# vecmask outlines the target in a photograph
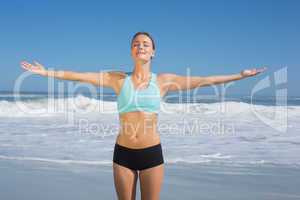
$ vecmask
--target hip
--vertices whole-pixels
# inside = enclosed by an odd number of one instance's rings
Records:
[[[122,146],[128,147],[129,148],[138,149],[145,148],[159,144],[161,142],[160,139],[158,132],[150,133],[139,133],[135,134],[133,133],[129,133],[119,132],[118,137],[117,135],[116,143]]]
[[[162,148],[160,143],[149,147],[138,149],[127,148],[127,147],[120,145],[116,143],[114,149],[113,162],[120,165],[128,168],[134,170],[143,170],[154,167],[158,166],[164,163],[163,153]]]

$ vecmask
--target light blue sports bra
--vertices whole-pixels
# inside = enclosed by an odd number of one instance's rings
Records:
[[[151,72],[151,78],[148,85],[145,89],[135,89],[132,80],[132,75],[131,77],[132,71],[131,73],[127,73],[127,76],[126,76],[120,92],[117,98],[118,110],[119,114],[123,113],[135,111],[142,111],[149,112],[158,113],[160,108],[160,103],[161,99],[160,94],[160,90],[157,84],[157,76],[155,73]]]

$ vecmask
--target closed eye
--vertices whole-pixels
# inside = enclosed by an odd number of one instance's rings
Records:
[[[150,45],[149,42],[145,41],[144,40],[143,44],[149,46]],[[142,42],[134,42],[133,46],[134,45],[135,46],[141,43]]]

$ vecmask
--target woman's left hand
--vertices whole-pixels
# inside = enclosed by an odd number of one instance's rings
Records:
[[[255,69],[249,69],[243,70],[239,73],[244,77],[247,77],[254,76],[265,71],[267,68],[265,67],[261,68],[257,68],[259,69],[253,68]]]

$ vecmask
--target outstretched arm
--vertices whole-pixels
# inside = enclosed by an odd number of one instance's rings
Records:
[[[227,75],[205,76],[206,77],[196,76],[182,76],[174,74],[162,74],[162,79],[163,87],[167,89],[164,90],[170,91],[174,91],[192,89],[199,87],[200,87],[225,83],[232,81],[238,80],[249,77],[254,76],[266,70],[266,68],[258,68],[260,69],[256,69],[244,70],[239,73],[235,74]]]
[[[38,62],[34,62],[34,64],[31,64],[25,61],[24,61],[20,63],[22,68],[31,72],[37,74],[44,76],[53,77],[58,79],[76,81],[84,82],[93,84],[97,86],[110,87],[114,88],[113,87],[113,85],[115,81],[112,81],[113,77],[112,72],[100,72],[96,73],[90,72],[80,73],[82,72],[66,71],[62,71],[46,70],[43,65],[39,64]]]

